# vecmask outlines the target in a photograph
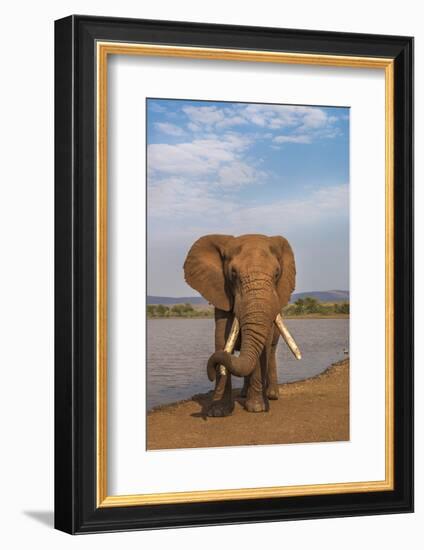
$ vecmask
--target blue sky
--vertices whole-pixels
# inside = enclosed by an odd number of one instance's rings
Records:
[[[236,235],[254,233],[286,236],[295,251],[297,267],[296,291],[349,289],[349,109],[324,107],[181,100],[147,99],[148,288],[148,295],[191,296],[197,294],[184,282],[182,267],[187,252],[193,242],[202,235],[216,233]]]

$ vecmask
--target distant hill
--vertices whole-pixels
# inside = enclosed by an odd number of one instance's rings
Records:
[[[156,305],[160,304],[165,305],[169,305],[189,303],[193,305],[207,305],[208,302],[200,296],[194,297],[167,297],[151,296],[147,296],[147,305]]]
[[[298,299],[303,299],[307,297],[311,297],[323,302],[344,302],[349,301],[349,291],[339,290],[330,290],[328,291],[315,291],[295,293],[292,296],[290,301],[294,302]]]
[[[337,290],[331,290],[327,291],[315,291],[296,293],[292,295],[291,302],[295,302],[297,299],[302,298],[311,297],[324,302],[342,302],[349,301],[349,291]],[[194,297],[174,297],[152,296],[147,296],[147,305],[156,305],[160,304],[165,305],[172,305],[176,304],[189,303],[193,305],[206,305],[207,301],[200,296]]]

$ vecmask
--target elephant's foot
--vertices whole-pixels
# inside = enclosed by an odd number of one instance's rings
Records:
[[[278,384],[269,384],[268,388],[267,389],[267,395],[268,399],[273,400],[278,400],[279,398],[279,389]]]
[[[249,412],[266,412],[268,409],[267,405],[265,401],[261,395],[256,395],[247,398],[245,404],[245,409]]]
[[[207,416],[212,417],[223,417],[228,416],[232,414],[234,409],[234,401],[227,399],[220,399],[212,402],[207,411]]]

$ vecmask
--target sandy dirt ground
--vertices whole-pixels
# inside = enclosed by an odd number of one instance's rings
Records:
[[[270,411],[265,413],[249,413],[243,407],[244,400],[239,395],[239,390],[234,390],[235,408],[232,416],[221,418],[211,418],[206,416],[205,412],[211,399],[211,393],[194,395],[191,399],[156,408],[149,412],[147,418],[147,450],[253,445],[282,444],[308,442],[344,441],[349,440],[349,359],[345,360],[333,365],[318,376],[299,382],[281,384],[279,400],[270,402]]]

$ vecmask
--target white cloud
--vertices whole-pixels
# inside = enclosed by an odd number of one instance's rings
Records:
[[[167,111],[167,109],[161,104],[156,101],[152,101],[151,103],[149,100],[149,108],[153,111],[159,113],[163,113]]]
[[[282,234],[303,229],[318,229],[322,225],[332,224],[336,221],[348,220],[349,210],[349,185],[344,184],[322,187],[305,191],[304,196],[277,200],[270,199],[266,202],[259,204],[240,201],[240,194],[231,195],[232,187],[227,187],[229,193],[221,191],[206,181],[200,179],[197,183],[180,178],[165,178],[148,187],[148,204],[149,220],[160,219],[174,220],[169,231],[174,232],[180,230],[186,232],[192,228],[193,237],[212,232],[227,233],[238,235],[247,233]],[[237,169],[225,175],[232,181],[237,181],[237,178],[250,177],[249,173],[243,175],[243,169]],[[266,196],[266,185],[263,190],[263,195]]]
[[[232,152],[210,141],[208,145],[207,140],[189,142],[175,145],[161,144],[153,144],[148,146],[148,162],[149,172],[161,172],[176,175],[176,174],[199,175],[210,173],[217,170],[222,162],[228,162],[233,160],[234,156]]]
[[[241,162],[242,153],[248,146],[250,142],[246,137],[233,133],[224,135],[221,139],[214,137],[203,139],[196,139],[192,141],[173,145],[167,144],[152,144],[148,146],[148,161],[149,175],[154,176],[159,174],[182,175],[189,177],[215,175],[226,165],[232,163],[236,165]]]
[[[232,115],[234,116],[228,116],[224,119],[217,123],[216,126],[219,128],[223,128],[235,126],[244,125],[248,123],[246,119],[241,116],[237,115]]]
[[[156,122],[154,125],[157,129],[166,134],[177,137],[182,136],[186,133],[184,131],[181,127],[171,123],[163,122]]]
[[[190,122],[189,124],[188,122],[187,128],[193,132],[198,132],[202,130],[201,126],[192,122]]]
[[[311,136],[307,135],[280,135],[275,137],[273,141],[277,143],[289,143],[310,144],[311,142]]]
[[[273,129],[284,127],[294,126],[296,123],[298,107],[294,106],[263,105],[259,104],[252,105],[252,104],[245,107],[242,114],[246,117],[248,121],[257,125],[268,128]]]
[[[282,105],[259,105],[249,105],[244,108],[243,114],[250,122],[266,128],[273,129],[289,128],[297,131],[309,129],[321,128],[336,122],[337,118],[334,116],[329,116],[325,110],[317,107]]]
[[[320,109],[316,108],[306,108],[301,117],[302,123],[298,130],[299,131],[303,131],[307,129],[311,129],[322,128],[330,123],[329,118],[326,112]]]
[[[203,106],[203,107],[186,106],[182,109],[185,114],[189,117],[190,121],[196,124],[203,124],[210,125],[215,124],[222,121],[225,117],[223,110],[216,107]]]
[[[199,223],[211,218],[214,212],[218,212],[223,213],[231,210],[231,205],[226,206],[226,202],[222,200],[222,195],[215,196],[207,182],[202,179],[196,182],[190,181],[180,178],[170,177],[158,181],[153,185],[148,185],[148,199],[149,221],[157,219],[173,220],[171,232],[184,230],[195,222]]]
[[[267,203],[242,207],[237,209],[233,212],[234,222],[234,228],[239,233],[257,231],[265,234],[292,231],[296,228],[303,227],[316,227],[324,223],[332,222],[339,219],[348,219],[349,191],[348,183],[339,185],[329,186],[305,192],[305,196],[281,200],[275,202],[271,201]]]
[[[180,112],[187,117],[186,122],[182,121],[179,125],[168,122],[156,122],[155,126],[165,134],[177,137],[192,133],[197,138],[209,138],[214,132],[221,140],[222,130],[226,131],[243,126],[243,131],[245,135],[249,134],[257,139],[273,139],[274,143],[290,143],[309,144],[324,139],[332,139],[342,134],[336,122],[343,119],[347,116],[343,113],[339,115],[331,114],[324,108],[309,106],[258,104],[220,104],[212,106],[199,104],[197,105],[187,105],[182,107]],[[155,110],[162,107],[154,103]],[[168,114],[176,116],[176,111]]]
[[[243,162],[233,162],[222,167],[219,171],[219,183],[225,187],[229,187],[238,188],[244,185],[255,183],[260,183],[266,176],[266,174]]]
[[[318,139],[330,139],[339,134],[336,124],[338,120],[338,116],[330,115],[324,108],[304,106],[257,104],[235,104],[231,106],[185,106],[182,110],[188,118],[187,129],[196,133],[202,132],[222,131],[222,129],[251,124],[261,129],[263,138],[270,138],[270,132],[285,131],[285,137],[275,141],[281,143],[311,143]],[[293,139],[287,139],[292,135]]]

